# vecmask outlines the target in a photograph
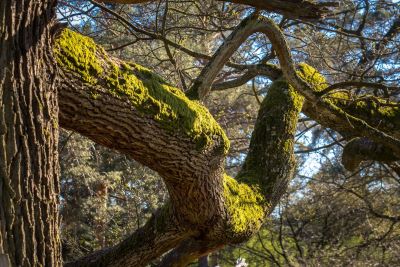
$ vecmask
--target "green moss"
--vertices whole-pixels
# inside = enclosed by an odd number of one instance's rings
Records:
[[[300,112],[302,108],[304,101],[304,97],[301,95],[291,86],[282,78],[278,79],[272,83],[268,90],[268,93],[271,97],[266,98],[261,105],[265,108],[272,108],[276,105],[281,106],[281,105],[290,106],[290,108],[295,108],[294,112]],[[283,93],[281,92],[287,88],[287,92]]]
[[[324,90],[328,85],[326,80],[324,76],[319,73],[316,69],[305,63],[301,63],[297,66],[298,70],[297,72],[298,76],[307,82],[309,84],[318,92]]]
[[[250,152],[247,156],[243,166],[236,179],[251,186],[255,185],[259,186],[264,196],[268,196],[273,193],[274,187],[281,175],[280,171],[292,163],[293,157],[293,148],[294,144],[293,137],[296,131],[297,119],[303,105],[304,99],[299,93],[282,78],[280,78],[272,83],[268,90],[268,94],[262,102],[260,111],[258,115],[258,119],[253,133],[250,148]]]
[[[372,95],[356,96],[357,100],[348,90],[344,90],[340,91],[334,91],[323,96],[323,100],[333,105],[339,110],[346,112],[358,118],[364,119],[374,126],[380,125],[381,128],[385,127],[382,122],[385,122],[391,124],[390,128],[395,128],[400,127],[400,108],[398,104],[394,102],[387,103],[387,100]],[[328,86],[325,77],[312,67],[304,63],[298,64],[298,75],[313,87],[317,92],[322,91]]]
[[[101,95],[96,92],[91,92],[91,94],[92,98],[96,100],[97,99],[100,97],[100,96]]]
[[[228,175],[224,175],[224,193],[225,203],[230,219],[228,229],[233,232],[235,236],[250,235],[260,228],[265,216],[266,204],[264,196],[260,193],[260,189],[255,185],[251,187],[244,183],[240,183]]]
[[[59,64],[67,69],[68,69],[80,74],[81,78],[86,82],[91,83],[96,83],[96,77],[103,73],[103,69],[100,62],[97,58],[97,52],[99,49],[93,40],[76,33],[70,30],[65,29],[56,41],[55,52],[56,59]]]
[[[294,145],[294,140],[290,139],[288,139],[284,141],[284,143],[283,148],[285,152],[290,153],[291,153]]]
[[[394,122],[400,123],[400,108],[398,105],[396,102],[397,106],[384,106],[379,107],[378,112],[380,115],[384,116]],[[394,105],[394,103],[390,103],[392,104]]]
[[[343,111],[350,115],[366,121],[372,126],[376,127],[378,126],[382,129],[389,131],[397,129],[400,127],[400,108],[397,102],[387,102],[387,100],[371,95],[365,95],[354,99],[350,92],[346,91],[336,91],[324,96],[324,100],[328,102],[338,109]]]
[[[302,107],[304,99],[299,93],[282,78],[273,82],[268,90],[268,94],[264,99],[261,105],[256,125],[252,135],[249,152],[242,168],[235,180],[227,176],[225,178],[225,188],[224,192],[228,211],[231,218],[231,228],[233,232],[242,234],[257,230],[270,208],[270,201],[276,193],[276,185],[282,183],[290,179],[291,171],[294,165],[293,149],[294,143],[293,137],[296,131],[297,119]],[[319,84],[326,82],[320,76],[306,66],[305,66],[298,71],[309,83]]]
[[[137,109],[146,115],[150,115],[166,129],[171,132],[180,131],[193,140],[199,149],[204,149],[213,145],[218,140],[217,146],[221,149],[222,153],[227,153],[229,146],[229,141],[224,132],[206,108],[196,101],[189,100],[182,91],[168,84],[160,77],[148,69],[136,64],[130,64],[116,60],[108,56],[103,49],[96,45],[92,39],[83,36],[70,30],[64,30],[56,43],[55,53],[58,63],[66,69],[79,75],[83,81],[90,83],[95,88],[106,88],[108,93],[121,98],[127,98]],[[96,92],[92,92],[93,98],[97,97]]]

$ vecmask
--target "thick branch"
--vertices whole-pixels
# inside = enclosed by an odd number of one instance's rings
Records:
[[[256,124],[253,132],[247,157],[243,166],[236,179],[248,184],[255,184],[259,185],[269,204],[269,211],[270,213],[278,202],[285,191],[288,183],[292,177],[294,169],[295,163],[293,151],[294,139],[298,117],[303,104],[304,98],[300,95],[285,81],[281,78],[274,82],[272,84],[268,90],[268,95],[263,101],[258,115]]]
[[[355,138],[348,142],[344,148],[342,156],[342,163],[345,168],[350,171],[354,171],[359,165],[362,161],[369,160],[374,160],[387,163],[399,160],[399,158],[394,155],[392,150],[381,144],[373,142],[367,138]]]
[[[220,239],[209,239],[205,236],[201,238],[190,238],[186,240],[164,257],[160,266],[186,266],[191,262],[198,258],[222,247],[223,245],[242,242],[258,231],[265,216],[271,212],[285,191],[288,183],[292,177],[295,165],[293,153],[294,136],[298,117],[304,99],[299,95],[284,81],[278,80],[273,83],[261,106],[251,141],[250,149],[243,168],[236,179],[225,176],[224,196],[229,217],[223,229],[225,236],[219,234]]]
[[[180,229],[169,206],[167,205],[157,211],[149,220],[146,224],[116,246],[101,250],[72,262],[66,263],[64,267],[90,267],[107,266],[111,267],[130,266],[145,266],[155,258],[159,257],[164,253],[173,248],[194,233],[186,230]]]
[[[227,213],[224,201],[223,178],[223,161],[230,144],[223,131],[206,109],[197,102],[188,100],[180,90],[169,85],[158,76],[141,66],[122,62],[108,55],[90,39],[68,30],[64,30],[58,39],[54,50],[56,58],[62,70],[59,94],[60,114],[59,118],[61,126],[86,136],[98,143],[126,154],[136,160],[158,172],[164,180],[170,194],[171,212],[168,216],[174,218],[168,222],[173,229],[168,228],[155,232],[151,222],[138,232],[117,246],[82,259],[82,266],[94,266],[104,260],[111,266],[138,261],[142,263],[159,255],[149,256],[141,260],[143,251],[135,246],[145,235],[150,245],[160,247],[158,251],[162,253],[175,246],[182,236],[186,238],[192,235],[212,236],[218,240],[220,235],[227,236],[222,230],[226,224]]]
[[[169,85],[160,78],[141,66],[125,63],[109,56],[91,40],[69,31],[64,31],[59,39],[55,50],[57,60],[64,71],[62,75],[63,83],[60,93],[60,124],[64,127],[78,132],[91,138],[96,142],[125,153],[140,162],[159,172],[165,181],[171,197],[171,203],[174,217],[179,229],[194,230],[198,235],[190,237],[198,241],[207,241],[218,240],[223,244],[243,241],[258,230],[264,217],[270,212],[285,190],[294,168],[293,155],[293,138],[296,128],[297,117],[303,102],[303,97],[296,94],[297,89],[310,101],[321,102],[314,87],[320,86],[321,81],[317,79],[315,73],[304,69],[299,75],[294,69],[287,46],[279,30],[270,21],[250,19],[246,21],[252,23],[252,27],[267,34],[274,46],[283,42],[283,48],[276,49],[286,78],[291,84],[301,86],[295,90],[282,79],[275,81],[262,105],[252,138],[249,155],[237,180],[222,175],[223,160],[228,148],[228,142],[222,130],[205,108],[196,102],[188,99],[177,89]],[[323,102],[322,114],[343,119],[342,110],[338,113],[331,102]],[[216,54],[217,62],[225,62],[231,52],[225,52],[221,50],[222,56]],[[205,76],[205,81],[207,91],[214,80]],[[224,65],[219,63],[218,68],[211,66],[212,74]],[[164,240],[168,245],[175,238]],[[355,131],[360,131],[360,126],[356,124]],[[244,33],[251,33],[254,29],[248,29]],[[358,119],[350,118],[352,123]],[[124,253],[132,253],[124,249]]]
[[[267,24],[271,24],[264,31],[269,38],[278,56],[284,75],[288,82],[310,102],[318,108],[320,118],[325,118],[334,117],[343,122],[347,122],[347,127],[355,128],[354,129],[358,136],[366,136],[377,143],[381,143],[390,148],[397,157],[400,157],[400,140],[371,126],[365,121],[347,113],[346,111],[335,105],[335,103],[329,100],[319,98],[318,91],[325,87],[320,84],[315,84],[303,77],[299,76],[295,69],[291,55],[286,42],[284,36],[276,25],[274,26],[273,21],[267,20]]]
[[[326,99],[345,112],[366,122],[372,127],[389,134],[397,139],[400,138],[400,107],[398,103],[389,102],[384,99],[372,96],[359,97],[358,99],[353,97],[350,92],[340,92],[329,95]],[[326,127],[334,129],[346,138],[350,138],[360,136],[358,129],[343,121],[343,119],[337,116],[323,116],[318,106],[307,100],[302,110],[304,113]]]
[[[58,63],[65,70],[60,78],[63,79],[59,97],[60,107],[60,123],[62,127],[81,133],[98,143],[126,154],[141,163],[157,171],[163,178],[169,191],[172,205],[180,223],[195,228],[203,225],[223,212],[222,193],[222,170],[224,157],[229,147],[229,143],[223,131],[206,109],[198,103],[187,99],[180,90],[169,85],[156,75],[141,66],[121,62],[109,56],[90,39],[65,29],[57,41],[55,52]],[[205,203],[200,208],[197,203]],[[203,188],[211,188],[204,192]]]

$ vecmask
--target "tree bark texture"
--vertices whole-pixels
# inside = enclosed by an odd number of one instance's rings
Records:
[[[58,200],[59,188],[59,178],[57,146],[58,138],[58,108],[55,81],[56,70],[52,56],[52,45],[51,26],[55,15],[54,10],[55,1],[24,1],[2,0],[0,4],[0,167],[0,252],[3,261],[8,261],[11,266],[60,266],[61,262],[59,232]]]

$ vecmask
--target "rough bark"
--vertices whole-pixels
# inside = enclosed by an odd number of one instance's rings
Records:
[[[58,110],[55,80],[55,70],[52,56],[51,35],[51,27],[54,17],[54,7],[55,1],[23,1],[1,0],[0,5],[0,176],[0,253],[2,255],[2,262],[9,262],[10,266],[60,266],[61,262],[59,232],[58,200],[59,186],[57,145],[58,137]]]
[[[250,184],[254,183],[262,185],[263,195],[267,196],[269,205],[271,205],[270,212],[279,201],[281,197],[286,190],[288,183],[292,177],[295,166],[295,161],[293,152],[294,140],[298,116],[302,108],[304,98],[282,78],[275,81],[270,87],[268,91],[268,95],[262,102],[253,134],[250,142],[249,151],[243,166],[237,177],[238,181],[242,181]]]
[[[325,97],[342,110],[366,122],[373,127],[391,135],[396,138],[400,138],[400,109],[397,103],[389,102],[385,99],[383,99],[373,96],[367,96],[360,98],[358,98],[350,93],[334,93]],[[331,128],[338,132],[347,138],[350,138],[359,136],[359,132],[347,123],[344,123],[342,119],[336,116],[323,116],[320,112],[318,106],[307,100],[302,110],[306,115],[320,123],[326,127]]]
[[[223,160],[229,146],[229,142],[223,131],[205,108],[198,103],[190,101],[178,89],[166,84],[161,78],[140,66],[121,62],[109,56],[90,39],[66,30],[58,41],[56,52],[58,63],[65,69],[60,97],[60,126],[80,133],[103,145],[119,151],[155,170],[163,177],[170,194],[172,206],[176,212],[178,221],[185,225],[196,227],[200,225],[209,224],[221,213],[222,185],[222,170]],[[204,188],[214,188],[210,191],[203,191]],[[198,203],[203,203],[201,212]],[[186,195],[181,192],[191,192]]]
[[[371,160],[375,160],[381,162],[392,162],[400,159],[394,155],[393,151],[389,148],[381,144],[373,142],[367,138],[354,138],[346,144],[343,150],[342,159],[342,163],[344,167],[348,170],[353,171],[357,168],[362,161]]]
[[[285,190],[294,170],[293,147],[297,118],[303,102],[299,92],[311,103],[318,106],[319,118],[329,117],[333,120],[348,121],[359,135],[371,135],[372,141],[385,143],[397,157],[400,150],[398,141],[357,118],[350,116],[331,101],[321,101],[314,78],[305,72],[300,75],[296,72],[283,35],[271,21],[252,16],[233,33],[237,36],[228,40],[236,43],[227,50],[229,43],[225,44],[199,78],[197,96],[205,96],[210,89],[216,74],[233,52],[231,48],[239,44],[250,34],[258,31],[266,34],[271,41],[280,61],[284,77],[274,82],[261,106],[246,161],[236,180],[225,175],[222,167],[229,143],[223,131],[204,107],[141,66],[123,62],[109,56],[89,39],[66,30],[57,41],[54,53],[63,71],[60,75],[60,125],[85,135],[97,142],[126,154],[160,173],[170,193],[170,204],[154,215],[146,225],[116,246],[96,253],[70,264],[81,266],[115,266],[128,265],[143,266],[156,257],[172,249],[162,262],[166,266],[181,266],[226,244],[244,241],[258,230],[264,218],[270,213]],[[0,260],[15,266],[57,266],[61,265],[58,212],[57,119],[58,106],[55,88],[55,70],[51,53],[51,25],[54,15],[54,1],[16,1],[6,0],[0,2],[1,35],[0,44],[0,196]],[[266,6],[267,1],[238,1],[231,2]],[[306,3],[294,0],[272,2],[282,5]],[[251,26],[240,31],[246,22]]]
[[[159,266],[185,266],[196,259],[218,249],[227,244],[243,242],[258,231],[264,218],[272,211],[285,191],[294,171],[295,163],[293,152],[294,136],[298,118],[304,99],[282,79],[278,79],[271,86],[266,97],[261,104],[251,141],[249,151],[242,169],[235,180],[227,177],[225,183],[227,209],[230,216],[227,220],[227,224],[225,230],[228,237],[224,240],[218,239],[210,240],[188,239],[166,256]]]
[[[99,266],[105,261],[108,266],[116,266],[121,263],[138,263],[134,266],[142,266],[152,259],[176,246],[182,237],[207,235],[213,227],[212,235],[223,235],[224,222],[226,217],[223,192],[223,160],[229,144],[224,133],[205,108],[198,103],[188,100],[183,93],[167,84],[159,77],[143,67],[133,64],[124,63],[108,55],[90,39],[65,30],[57,42],[55,52],[59,65],[64,69],[59,97],[60,101],[60,125],[89,137],[98,143],[126,154],[158,172],[163,177],[170,195],[172,213],[168,217],[174,218],[174,223],[166,224],[167,227],[173,227],[173,235],[168,228],[160,230],[157,235],[152,235],[152,229],[147,227],[132,235],[126,240],[137,240],[136,236],[154,236],[147,251],[151,257],[145,257],[140,246],[136,249],[127,250],[125,245],[121,245],[83,259],[70,265],[91,266]],[[159,248],[151,251],[151,247]]]

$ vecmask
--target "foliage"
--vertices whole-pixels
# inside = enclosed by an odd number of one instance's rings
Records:
[[[167,196],[163,183],[156,173],[134,162],[123,155],[118,154],[106,149],[79,135],[62,131],[60,139],[61,187],[61,206],[63,253],[65,261],[85,255],[97,249],[107,247],[121,240],[129,233],[142,226],[154,211],[166,200]]]

